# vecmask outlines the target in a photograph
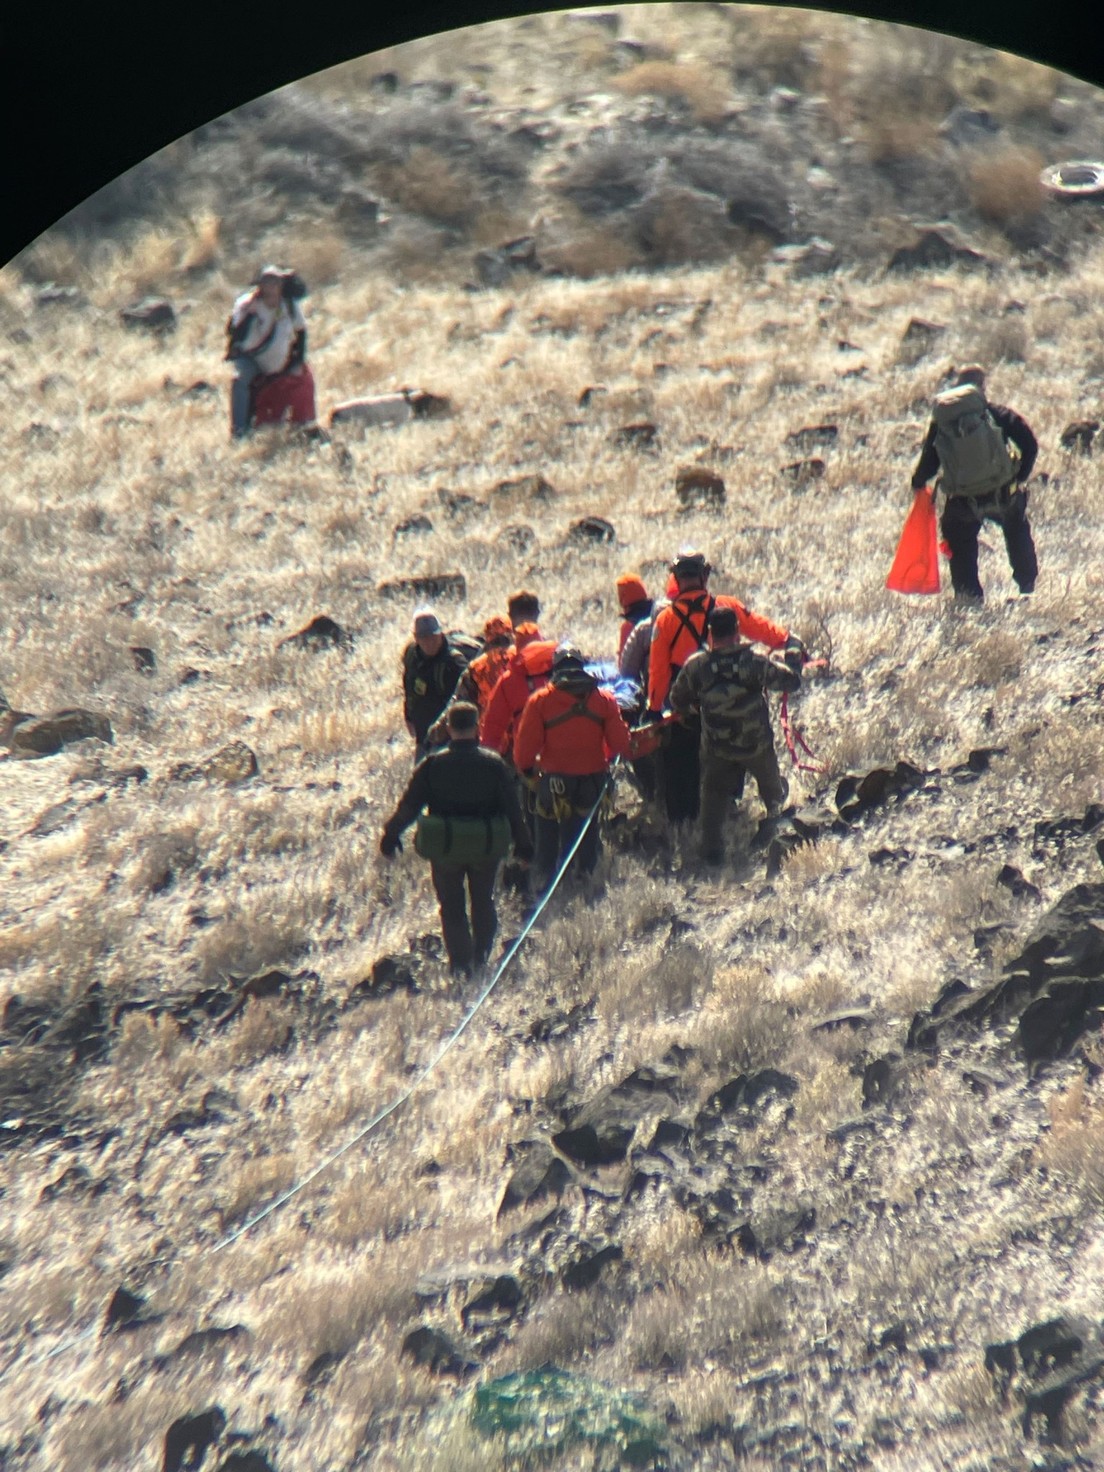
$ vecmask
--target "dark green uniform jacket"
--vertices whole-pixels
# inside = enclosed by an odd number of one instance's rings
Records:
[[[384,839],[396,840],[424,809],[438,816],[489,818],[504,814],[509,820],[516,851],[520,857],[532,856],[532,842],[520,806],[514,774],[500,756],[472,740],[454,740],[443,750],[431,753],[418,764],[402,797],[384,829]]]

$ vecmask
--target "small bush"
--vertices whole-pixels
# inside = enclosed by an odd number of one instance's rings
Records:
[[[728,88],[720,74],[713,69],[699,63],[656,60],[646,60],[626,72],[612,82],[616,88],[629,96],[654,95],[684,103],[698,121],[714,121],[724,115],[728,99]]]
[[[968,170],[968,188],[972,204],[986,220],[999,225],[1038,214],[1043,205],[1045,197],[1039,175],[1044,163],[1042,155],[1036,149],[1009,146],[997,152],[984,154],[974,159]]]
[[[481,202],[478,182],[468,170],[431,147],[419,145],[413,149],[403,164],[384,167],[379,176],[383,191],[403,208],[440,223],[457,227],[470,224],[478,212]]]

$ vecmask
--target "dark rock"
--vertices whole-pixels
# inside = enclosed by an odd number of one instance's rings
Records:
[[[139,673],[150,674],[155,673],[157,666],[156,657],[153,650],[144,646],[131,646],[129,651],[133,659],[135,667]]]
[[[218,396],[218,389],[212,384],[204,380],[197,380],[180,393],[182,398],[195,399]]]
[[[425,600],[444,598],[462,599],[466,596],[467,586],[464,574],[459,572],[442,572],[431,574],[424,574],[389,580],[378,585],[377,591],[381,596]]]
[[[827,1015],[812,1026],[810,1032],[828,1032],[847,1028],[852,1031],[856,1031],[871,1024],[876,1014],[871,1007],[845,1007],[837,1010]]]
[[[726,1115],[743,1115],[747,1123],[753,1123],[755,1110],[767,1096],[773,1094],[783,1098],[792,1097],[797,1091],[797,1081],[791,1076],[772,1068],[766,1068],[749,1075],[740,1074],[719,1088],[706,1100],[695,1121],[695,1130],[708,1126],[709,1122]]]
[[[44,1187],[39,1197],[39,1201],[47,1201],[63,1198],[78,1198],[84,1196],[95,1197],[102,1194],[106,1187],[104,1182],[95,1183],[89,1171],[84,1165],[76,1164],[69,1167],[58,1177]]]
[[[593,1024],[595,1017],[593,1010],[595,999],[591,997],[566,1010],[559,1009],[534,1021],[528,1030],[528,1040],[537,1043],[557,1041],[574,1036],[585,1026]]]
[[[392,534],[396,537],[403,535],[418,533],[427,533],[433,531],[433,521],[423,513],[415,513],[396,525]]]
[[[570,1168],[546,1143],[539,1141],[520,1142],[515,1148],[521,1155],[520,1162],[508,1181],[495,1218],[500,1219],[508,1212],[520,1206],[530,1204],[550,1196],[560,1197],[575,1178]]]
[[[104,1332],[113,1329],[123,1329],[135,1326],[142,1322],[142,1311],[146,1303],[146,1299],[120,1285],[115,1291],[106,1310],[103,1327]]]
[[[218,1442],[226,1427],[226,1417],[221,1407],[214,1406],[196,1414],[181,1417],[170,1425],[165,1437],[162,1472],[180,1472],[186,1468],[198,1468],[202,1463],[208,1450]]]
[[[204,1354],[213,1349],[220,1349],[249,1337],[249,1332],[241,1323],[224,1326],[213,1326],[188,1334],[164,1359],[164,1364],[181,1359]]]
[[[216,1472],[275,1472],[274,1465],[265,1454],[253,1448],[245,1450],[231,1452],[216,1468]]]
[[[38,307],[56,305],[75,305],[83,303],[84,299],[78,288],[47,283],[38,290],[35,299]]]
[[[728,223],[764,237],[774,246],[780,246],[788,241],[789,228],[784,205],[765,198],[754,198],[735,196],[725,201],[725,216]]]
[[[624,1159],[642,1116],[655,1110],[659,1102],[672,1102],[678,1075],[649,1067],[641,1067],[617,1084],[604,1088],[571,1116],[568,1128],[553,1136],[553,1144],[574,1162],[592,1167],[607,1165]]]
[[[893,769],[875,768],[864,775],[848,774],[842,778],[836,789],[834,800],[839,815],[851,823],[861,814],[894,798],[899,798],[923,786],[929,774],[907,762],[901,761]]]
[[[95,739],[113,744],[113,732],[109,721],[102,715],[80,708],[64,708],[49,716],[29,719],[14,726],[9,737],[12,750],[25,755],[44,756],[56,754],[69,744],[86,739]]]
[[[503,285],[518,271],[540,272],[541,265],[537,257],[535,238],[531,236],[523,236],[508,242],[496,248],[480,250],[474,257],[474,266],[481,285],[493,287]]]
[[[478,1365],[463,1358],[453,1343],[444,1333],[427,1325],[422,1325],[411,1331],[404,1339],[401,1350],[402,1354],[436,1375],[463,1378],[477,1369]]]
[[[509,1322],[519,1313],[523,1299],[522,1288],[513,1275],[502,1275],[495,1278],[479,1293],[465,1304],[461,1310],[461,1322],[468,1332],[479,1332]]]
[[[165,298],[149,296],[129,305],[120,311],[120,319],[126,327],[133,329],[142,329],[162,333],[174,330],[177,322],[176,312],[171,302]]]
[[[873,1334],[867,1345],[867,1354],[872,1357],[890,1350],[900,1353],[905,1353],[908,1346],[908,1325],[902,1321],[898,1321]]]
[[[1071,451],[1075,450],[1085,456],[1091,455],[1093,440],[1100,427],[1100,422],[1093,420],[1084,420],[1071,422],[1062,432],[1060,438],[1060,447]]]
[[[1038,887],[1026,880],[1021,870],[1011,864],[1005,864],[998,873],[996,882],[1009,890],[1015,898],[1030,898],[1038,901],[1042,900],[1042,894]]]
[[[304,1372],[303,1379],[308,1386],[315,1386],[324,1383],[332,1377],[332,1373],[344,1358],[344,1353],[325,1351],[318,1355],[310,1364]]]
[[[658,427],[650,421],[639,421],[621,427],[613,434],[613,442],[617,447],[650,450],[657,449]]]
[[[353,187],[343,190],[337,202],[335,212],[337,218],[343,225],[371,232],[375,230],[382,222],[380,201],[365,190]]]
[[[623,1259],[623,1249],[616,1243],[608,1243],[596,1249],[585,1244],[572,1263],[564,1268],[561,1273],[561,1281],[564,1287],[570,1291],[580,1291],[592,1287],[598,1280],[607,1264]]]
[[[795,1248],[805,1242],[805,1235],[816,1223],[816,1210],[810,1205],[797,1205],[789,1207],[768,1208],[754,1214],[737,1232],[735,1239],[744,1251],[764,1260],[780,1249]]]
[[[1000,132],[1002,125],[988,110],[971,108],[963,104],[957,104],[945,117],[939,127],[940,133],[954,146],[976,146],[991,142],[994,136]]]
[[[592,385],[586,387],[580,394],[576,405],[581,408],[587,408],[598,396],[607,394],[609,389],[604,385]]]
[[[32,1044],[38,1042],[49,1028],[53,1014],[47,1003],[27,1000],[17,994],[12,994],[7,1000],[4,1007],[2,1028],[5,1034],[19,1044]]]
[[[944,269],[953,265],[983,265],[987,258],[981,253],[958,242],[949,228],[922,228],[912,243],[896,250],[887,265],[887,273],[909,272],[929,268]]]
[[[898,1055],[893,1054],[869,1061],[863,1068],[861,1085],[864,1109],[888,1102],[896,1091],[901,1079],[899,1065],[901,1060]]]
[[[1059,1316],[1031,1328],[1014,1341],[993,1343],[986,1347],[984,1363],[1005,1400],[1016,1389],[1024,1404],[1023,1424],[1024,1434],[1030,1436],[1041,1418],[1046,1424],[1046,1430],[1051,1439],[1061,1439],[1063,1412],[1074,1392],[1088,1381],[1098,1378],[1104,1370],[1104,1357],[1098,1335],[1087,1321],[1073,1317]]]
[[[837,425],[829,423],[803,427],[786,435],[784,443],[786,447],[799,452],[806,453],[819,447],[833,447],[837,444],[839,432]]]
[[[278,648],[291,648],[314,652],[335,648],[347,650],[353,646],[353,636],[327,614],[316,615],[304,628],[280,641]]]
[[[232,785],[248,780],[257,774],[259,769],[255,753],[242,741],[234,741],[197,764],[187,763],[176,764],[170,771],[169,776],[173,781],[189,781],[205,779]]]
[[[610,543],[616,540],[616,533],[612,524],[604,518],[596,516],[588,516],[574,522],[568,531],[568,537],[571,541],[589,543]]]
[[[814,481],[823,477],[826,470],[826,463],[820,457],[810,457],[781,466],[781,474],[794,483],[797,488],[803,488]]]
[[[676,496],[682,506],[689,508],[702,507],[718,509],[724,506],[726,499],[726,488],[723,478],[715,472],[704,467],[680,467],[676,472],[675,483]]]
[[[493,487],[491,494],[495,496],[503,496],[516,503],[522,503],[533,500],[546,501],[554,497],[557,493],[555,487],[541,473],[530,473],[517,478],[501,481]]]
[[[661,1155],[668,1159],[670,1152],[681,1152],[687,1149],[691,1136],[691,1125],[672,1119],[664,1118],[658,1121],[646,1153],[650,1155]]]
[[[415,420],[434,420],[449,417],[453,411],[452,402],[448,397],[419,389],[404,389],[403,391],[411,406]]]
[[[947,330],[945,325],[914,317],[909,320],[902,338],[902,343],[924,351],[931,347]]]
[[[401,989],[416,995],[420,989],[420,978],[425,962],[425,957],[412,952],[387,954],[373,962],[370,975],[354,986],[349,995],[349,1001],[383,997]]]
[[[305,971],[293,975],[278,969],[271,969],[243,979],[229,978],[239,985],[235,1000],[228,1010],[218,1017],[216,1025],[222,1027],[241,1014],[250,1000],[258,1000],[292,996],[297,997],[302,993],[304,980],[317,980],[316,973]]]

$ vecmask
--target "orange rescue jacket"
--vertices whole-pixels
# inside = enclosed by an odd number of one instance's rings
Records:
[[[705,588],[683,591],[657,614],[654,622],[649,658],[648,709],[659,712],[665,707],[671,686],[679,671],[692,654],[708,646],[708,618],[715,607],[731,607],[736,613],[739,632],[746,639],[764,644],[771,649],[781,648],[790,637],[788,630],[749,610],[737,599],[729,595],[713,595]]]
[[[606,772],[612,756],[629,757],[632,739],[614,696],[597,687],[582,695],[549,683],[529,699],[523,710],[514,742],[514,762],[520,772],[536,767],[545,773],[579,776]]]
[[[507,756],[511,749],[517,718],[532,693],[547,684],[557,643],[551,640],[529,642],[524,648],[514,652],[506,669],[497,682],[488,699],[480,730],[480,743]]]

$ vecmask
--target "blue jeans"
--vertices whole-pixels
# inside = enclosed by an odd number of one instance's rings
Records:
[[[236,375],[232,383],[230,395],[231,425],[231,433],[234,438],[243,437],[250,430],[252,422],[251,392],[254,380],[262,373],[254,359],[247,357],[232,359]]]

